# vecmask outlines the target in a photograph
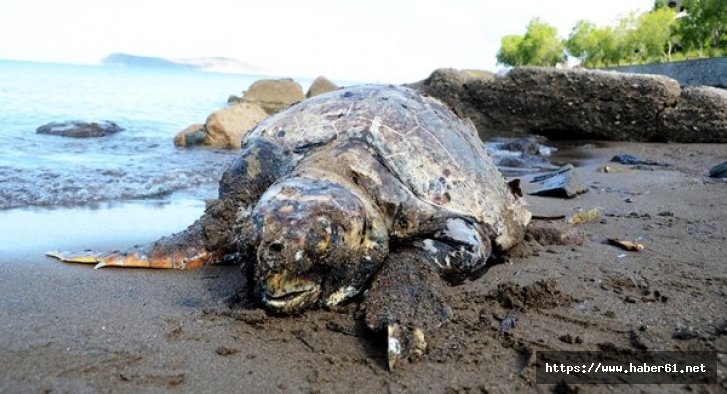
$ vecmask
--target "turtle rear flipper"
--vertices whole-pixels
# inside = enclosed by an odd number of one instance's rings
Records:
[[[370,289],[366,294],[363,306],[365,310],[365,322],[370,329],[380,332],[385,330],[387,334],[388,354],[388,366],[392,370],[400,360],[416,360],[426,351],[428,338],[452,315],[451,309],[446,305],[439,291],[442,283],[436,270],[428,260],[426,252],[418,248],[406,247],[391,252],[373,281]]]
[[[222,253],[210,251],[206,248],[202,238],[200,220],[184,231],[164,238],[153,243],[137,246],[123,251],[97,252],[89,250],[77,252],[53,251],[45,254],[65,262],[95,264],[95,268],[110,267],[186,269],[194,268],[204,264],[217,262],[223,257]]]

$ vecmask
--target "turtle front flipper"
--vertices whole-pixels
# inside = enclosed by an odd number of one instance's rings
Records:
[[[77,252],[53,251],[45,254],[65,262],[95,264],[95,268],[110,267],[149,268],[184,269],[194,268],[202,265],[219,261],[223,257],[222,253],[210,251],[206,248],[202,237],[200,220],[184,231],[164,238],[153,243],[136,246],[125,251],[97,252],[89,250]]]
[[[365,322],[370,329],[379,332],[385,331],[387,335],[387,344],[388,365],[391,370],[402,360],[416,360],[426,351],[428,338],[453,314],[439,293],[442,283],[436,270],[428,260],[426,253],[419,248],[405,247],[391,252],[373,281],[370,290],[366,293],[363,305],[365,312]]]
[[[128,250],[107,252],[82,251],[78,252],[66,252],[52,251],[45,254],[66,262],[97,264],[95,268],[110,267],[164,268],[187,269],[225,260],[250,253],[257,241],[250,220],[250,213],[264,191],[291,168],[290,159],[282,148],[269,141],[254,138],[243,142],[243,146],[239,155],[223,173],[219,188],[219,198],[208,205],[203,216],[185,230],[179,233],[164,237],[152,243],[134,247]]]

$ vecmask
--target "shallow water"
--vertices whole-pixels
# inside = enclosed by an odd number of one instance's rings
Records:
[[[120,203],[102,203],[92,208],[82,207],[56,209],[38,208],[27,208],[7,210],[0,210],[0,231],[4,234],[0,238],[0,256],[38,249],[38,244],[58,250],[82,250],[88,248],[126,248],[139,243],[151,242],[162,236],[183,230],[201,216],[205,206],[203,201],[186,197],[163,200],[150,200]],[[119,242],[110,245],[109,242]]]
[[[176,149],[172,143],[173,135],[192,123],[203,123],[209,113],[226,106],[229,94],[239,94],[261,76],[209,73],[187,70],[52,64],[0,61],[0,209],[34,206],[82,206],[101,201],[160,197],[179,190],[194,190],[203,198],[213,196],[220,173],[235,152],[204,149]],[[34,133],[37,127],[50,122],[66,120],[112,120],[125,129],[114,136],[89,139],[75,139]],[[305,90],[311,80],[299,80]]]

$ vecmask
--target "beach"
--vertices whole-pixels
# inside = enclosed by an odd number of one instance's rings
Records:
[[[22,231],[0,248],[0,353],[0,392],[232,392],[549,392],[555,387],[535,384],[534,353],[543,350],[703,350],[720,352],[719,385],[567,386],[559,389],[593,392],[724,392],[727,340],[727,269],[724,250],[727,234],[727,182],[707,177],[709,168],[727,160],[726,144],[665,144],[582,142],[563,147],[552,160],[572,163],[589,192],[571,200],[525,195],[533,214],[551,218],[599,208],[601,218],[575,227],[586,236],[584,245],[540,245],[529,241],[504,263],[493,265],[481,278],[444,289],[455,316],[431,339],[422,360],[387,371],[384,337],[371,334],[360,321],[356,303],[331,310],[314,310],[288,317],[267,315],[248,295],[244,276],[236,265],[209,266],[189,271],[94,268],[87,265],[61,263],[42,254],[55,248],[103,250],[128,247],[181,229],[205,208],[201,201],[160,204],[158,208],[118,205],[78,211],[35,211],[50,218],[46,225]],[[608,162],[615,154],[630,154],[671,164],[667,167],[628,167]],[[629,240],[645,245],[642,251],[625,251],[606,243],[608,237]],[[514,308],[518,310],[514,327],[502,331],[500,324]],[[21,217],[4,221],[4,233],[31,219]],[[525,193],[533,187],[525,176],[523,185]],[[136,210],[137,215],[124,215],[125,209]]]

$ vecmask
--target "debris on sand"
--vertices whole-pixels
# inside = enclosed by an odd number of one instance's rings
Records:
[[[500,325],[499,330],[502,332],[506,332],[510,329],[514,327],[517,320],[518,315],[517,314],[517,309],[512,309],[507,315],[500,323]]]
[[[570,199],[580,194],[586,193],[588,190],[586,186],[582,184],[575,172],[572,164],[568,164],[555,171],[534,177],[531,183],[539,183],[541,188],[528,193],[531,195],[550,196]]]
[[[621,240],[614,238],[608,238],[608,243],[615,246],[619,247],[624,250],[629,251],[640,251],[644,249],[644,245],[634,242],[625,240]]]
[[[727,161],[726,161],[722,163],[718,165],[717,165],[710,169],[709,176],[713,178],[727,178]]]
[[[625,165],[639,165],[662,166],[670,166],[670,164],[651,160],[642,159],[636,156],[631,155],[627,154],[623,154],[621,155],[617,155],[613,157],[610,161]]]
[[[593,208],[593,209],[575,214],[568,219],[567,222],[572,225],[576,225],[590,222],[600,220],[601,216],[602,216],[600,208]]]
[[[485,143],[485,147],[500,171],[507,176],[516,176],[531,173],[554,170],[558,168],[558,166],[551,164],[547,158],[558,149],[542,144],[547,140],[543,137],[531,136],[526,138],[495,138]]]
[[[599,172],[606,173],[621,173],[630,171],[627,167],[617,166],[610,165],[612,166],[606,166],[600,167],[596,170]]]

